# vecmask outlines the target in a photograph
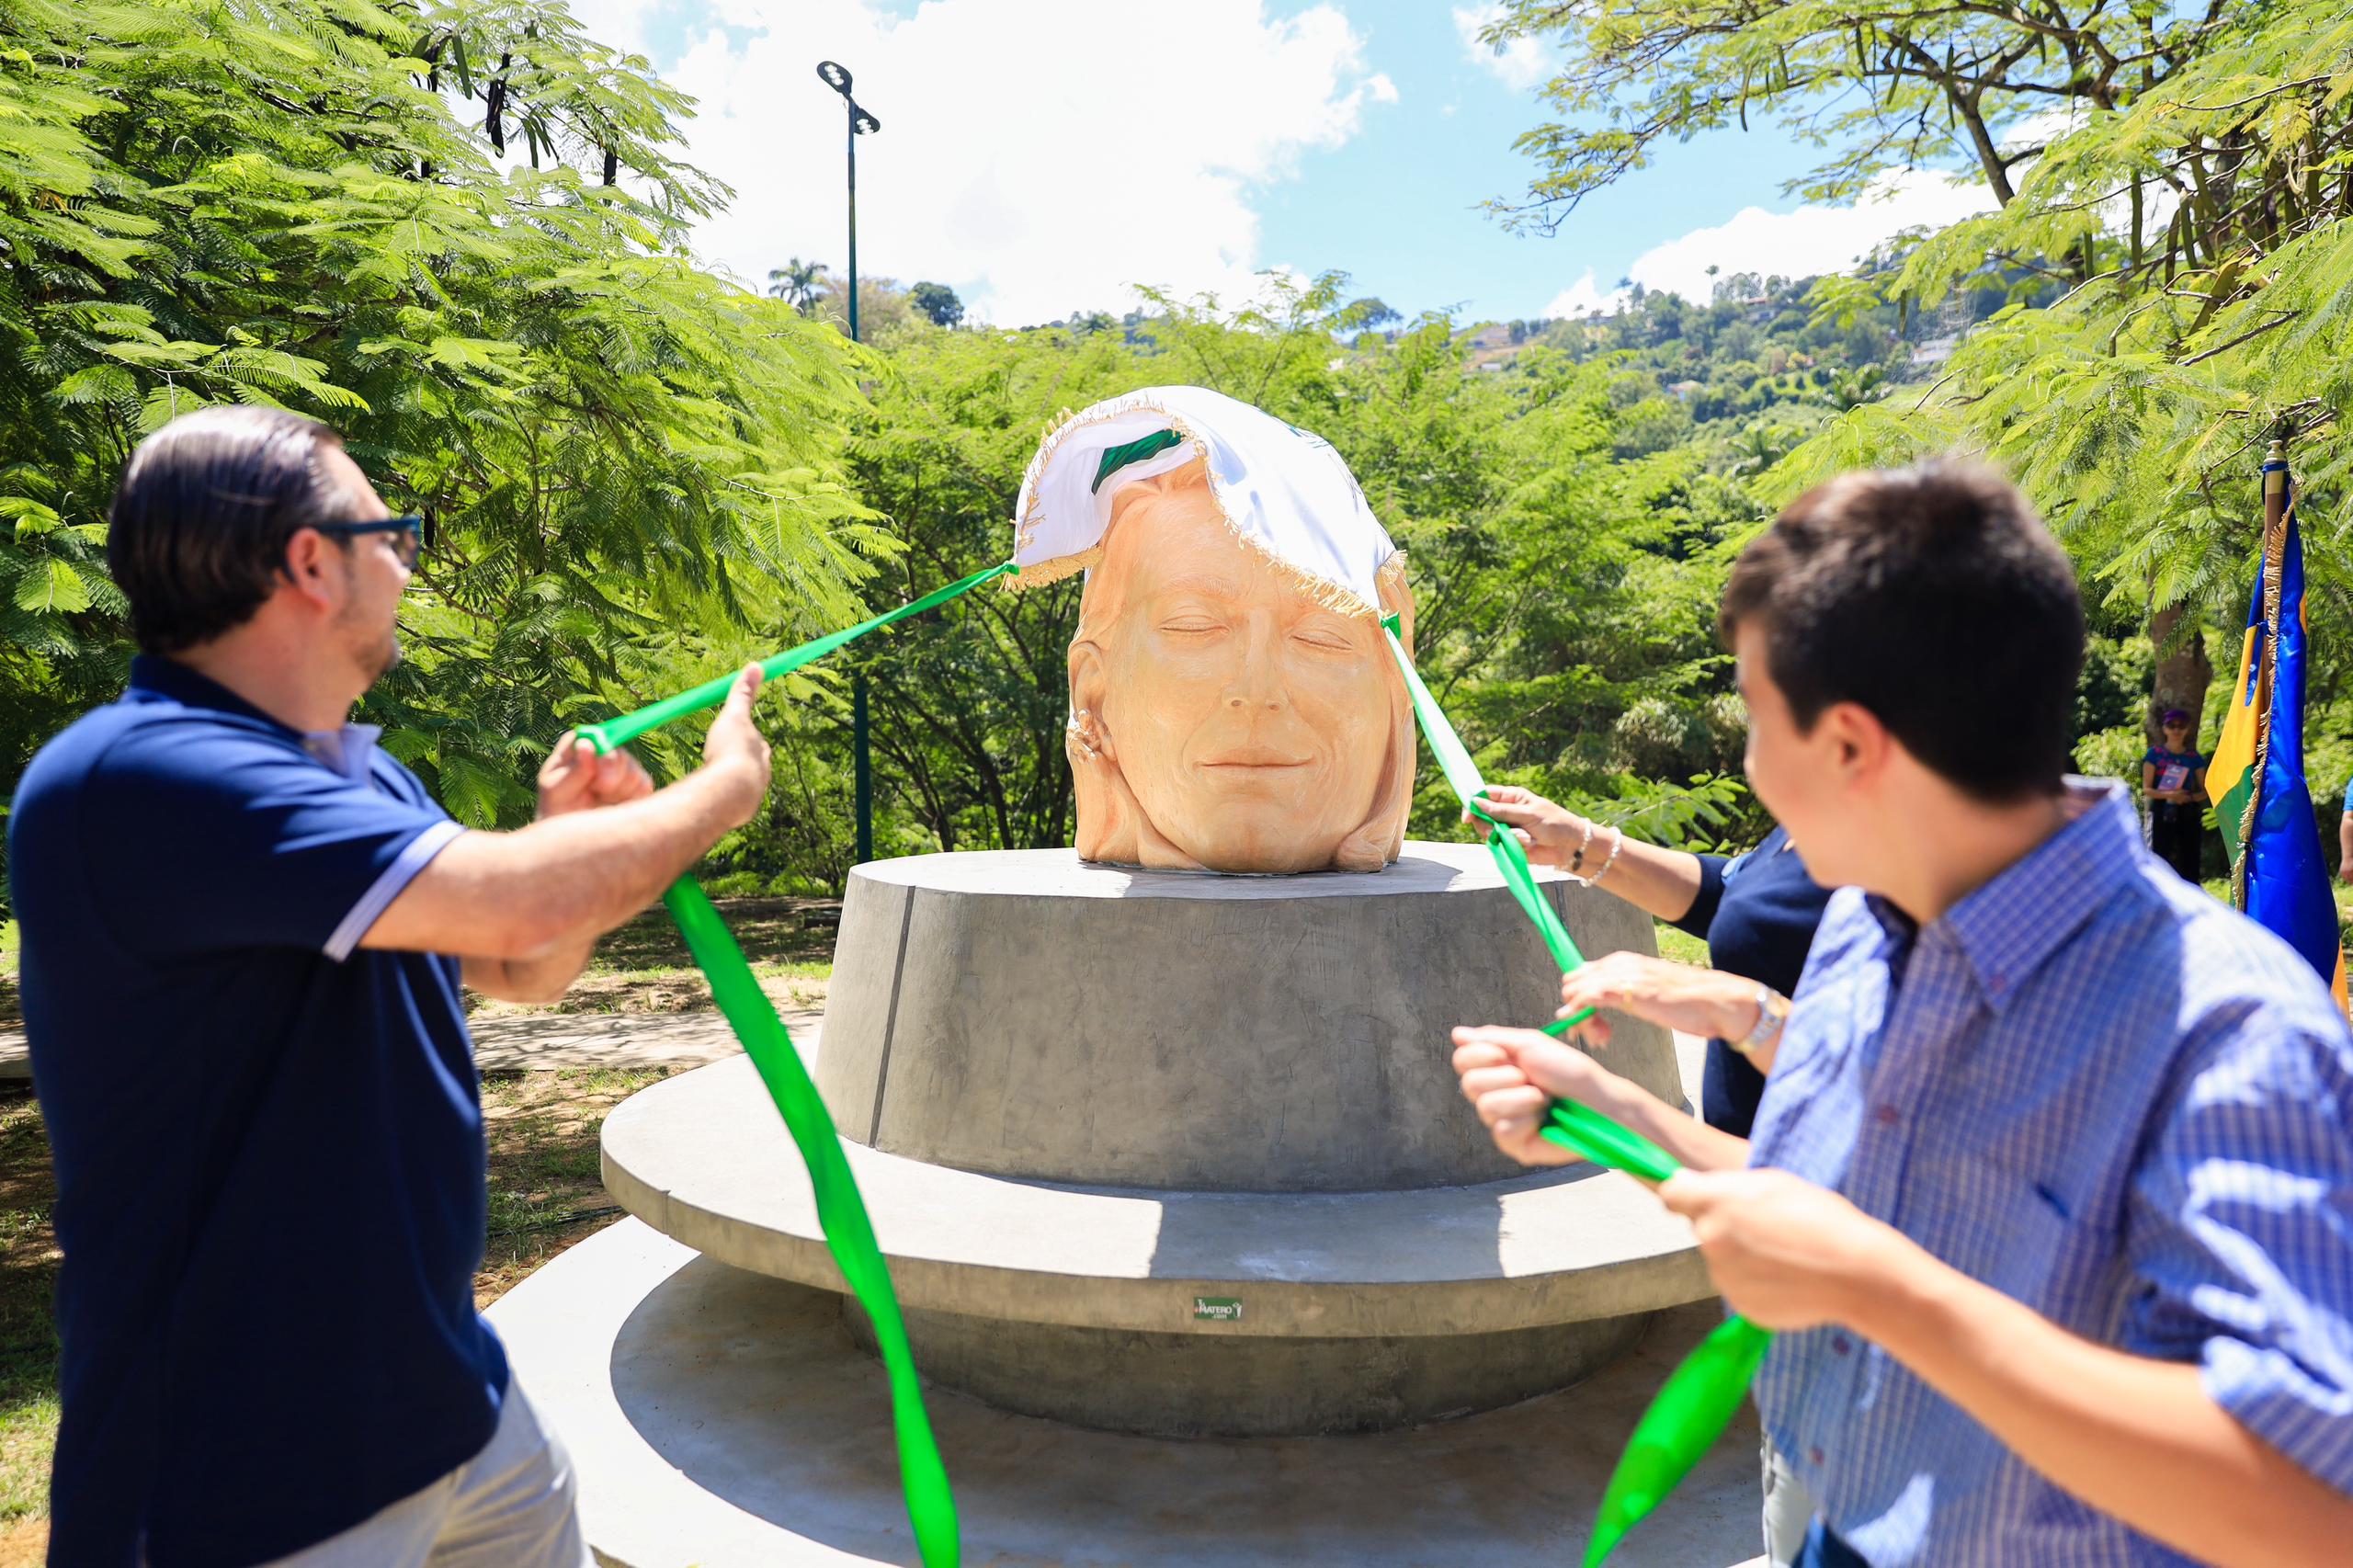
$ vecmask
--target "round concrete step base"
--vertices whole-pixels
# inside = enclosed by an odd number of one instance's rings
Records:
[[[1711,1290],[1688,1227],[1636,1183],[1588,1165],[1471,1186],[1354,1193],[1194,1193],[1065,1186],[994,1176],[903,1158],[845,1141],[926,1375],[1028,1412],[1122,1431],[1245,1435],[1370,1430],[1521,1399],[1580,1378],[1639,1334],[1639,1316],[1707,1297]],[[734,1058],[653,1085],[616,1108],[602,1129],[603,1179],[620,1204],[650,1225],[722,1262],[797,1282],[845,1289],[823,1238],[805,1172],[748,1059]]]
[[[601,1561],[616,1568],[842,1568],[851,1564],[915,1564],[899,1486],[887,1388],[879,1366],[850,1345],[832,1293],[728,1268],[626,1219],[553,1259],[489,1310],[518,1380],[573,1457],[586,1532]],[[1364,1437],[1188,1440],[1113,1436],[1004,1412],[950,1392],[930,1390],[926,1403],[959,1502],[966,1568],[1515,1568],[1576,1562],[1608,1472],[1641,1412],[1676,1362],[1721,1316],[1706,1303],[1665,1313],[1636,1349],[1572,1391],[1456,1421]],[[1756,1560],[1758,1507],[1756,1423],[1745,1410],[1699,1468],[1611,1558],[1613,1568],[1722,1568]]]
[[[932,1312],[904,1313],[915,1359],[925,1378],[1011,1411],[1110,1432],[1169,1437],[1336,1435],[1380,1431],[1489,1410],[1577,1383],[1638,1343],[1653,1314],[1634,1314],[1462,1337],[1242,1338],[1026,1324]],[[844,1324],[861,1348],[877,1353],[870,1327],[855,1301],[844,1299]]]

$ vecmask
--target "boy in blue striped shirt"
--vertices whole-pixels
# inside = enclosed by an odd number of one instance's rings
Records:
[[[1791,1011],[1745,982],[1600,961],[1563,982],[1563,1013],[1596,1003],[1756,1047],[1771,1071],[1752,1141],[1719,1134],[1539,1033],[1486,1028],[1456,1031],[1464,1086],[1506,1152],[1536,1163],[1557,1153],[1535,1135],[1550,1096],[1578,1098],[1665,1143],[1688,1166],[1661,1193],[1693,1225],[1729,1305],[1779,1334],[1756,1387],[1767,1432],[1819,1506],[1803,1564],[2341,1563],[2353,1536],[2353,1045],[2321,979],[2284,943],[2175,876],[2144,848],[2124,789],[2063,778],[2084,626],[2072,567],[2018,495],[1983,472],[1932,466],[1839,479],[1795,502],[1734,567],[1721,616],[1750,709],[1749,778],[1833,896]],[[1990,694],[2006,707],[2002,725],[1976,722]]]

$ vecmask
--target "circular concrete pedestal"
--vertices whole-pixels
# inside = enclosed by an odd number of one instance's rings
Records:
[[[842,1131],[926,1378],[1028,1414],[1133,1434],[1250,1436],[1370,1431],[1491,1408],[1573,1383],[1625,1351],[1650,1313],[1709,1293],[1688,1228],[1637,1187],[1588,1167],[1528,1174],[1497,1156],[1457,1088],[1446,1031],[1456,1022],[1538,1022],[1553,1010],[1556,971],[1480,846],[1411,844],[1402,863],[1380,874],[1245,880],[1082,867],[1066,852],[934,856],[859,867],[849,891],[816,1078]],[[841,1290],[799,1162],[748,1062],[733,1060],[654,1085],[614,1112],[602,1133],[606,1182],[624,1206],[659,1230],[735,1267]],[[1649,924],[1622,904],[1552,878],[1545,888],[1586,950],[1653,949]],[[1661,1030],[1628,1026],[1612,1041],[1610,1065],[1674,1101],[1683,1099],[1673,1044]]]
[[[1483,1181],[1516,1175],[1459,1098],[1447,1031],[1459,1023],[1546,1023],[1557,1006],[1558,971],[1482,846],[1409,842],[1398,862],[1378,873],[1261,877],[1154,872],[1081,863],[1071,850],[926,855],[859,865],[849,879],[829,994],[819,1085],[845,1135],[892,1154],[1004,1176],[1192,1191],[1360,1191]],[[1655,950],[1650,921],[1631,906],[1545,870],[1539,878],[1584,951]],[[1665,1097],[1680,1098],[1671,1041],[1654,1026],[1629,1023],[1612,1040],[1610,1067]]]
[[[737,1271],[624,1219],[546,1264],[488,1310],[520,1385],[571,1454],[586,1537],[606,1568],[915,1568],[883,1374],[848,1342],[829,1292]],[[1722,1318],[1711,1304],[1662,1313],[1635,1350],[1574,1390],[1461,1420],[1364,1437],[1180,1440],[1109,1435],[1012,1414],[938,1388],[926,1400],[957,1498],[967,1568],[1513,1568],[1576,1562],[1606,1480],[1637,1417],[1679,1358]],[[1745,1407],[1700,1465],[1611,1557],[1613,1568],[1759,1568],[1755,1421]]]

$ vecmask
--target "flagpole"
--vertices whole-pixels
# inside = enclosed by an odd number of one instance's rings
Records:
[[[2271,691],[2275,675],[2282,599],[2287,517],[2290,507],[2291,491],[2284,437],[2275,437],[2269,444],[2260,471],[2265,525],[2262,545],[2263,622],[2258,642],[2259,665],[2254,701],[2260,719],[2256,733],[2253,768],[2254,788],[2250,793],[2241,831],[2241,843],[2249,846],[2232,870],[2233,904],[2243,911],[2248,907],[2247,875],[2253,857],[2246,832],[2260,812],[2270,746]]]

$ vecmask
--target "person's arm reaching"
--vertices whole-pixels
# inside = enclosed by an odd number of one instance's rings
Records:
[[[2348,810],[2340,816],[2340,866],[2338,874],[2339,880],[2353,884],[2353,810]]]
[[[1581,846],[1586,858],[1578,874],[1589,879],[1603,868],[1621,830],[1594,824],[1535,793],[1515,786],[1493,786],[1487,792],[1485,806],[1492,816],[1516,832],[1533,862],[1567,869]],[[1690,910],[1702,887],[1701,863],[1696,855],[1655,846],[1624,836],[1602,888],[1657,918],[1678,922]],[[1483,826],[1466,812],[1464,822]]]
[[[589,943],[645,908],[720,837],[755,814],[768,788],[769,752],[750,714],[761,677],[756,665],[746,669],[710,728],[701,768],[666,788],[595,810],[569,809],[511,833],[468,832],[450,841],[395,897],[359,940],[366,948],[460,953],[469,959],[469,978],[536,1000],[559,993],[585,962]]]
[[[1748,1142],[1715,1129],[1604,1067],[1580,1051],[1533,1029],[1465,1026],[1453,1029],[1454,1064],[1464,1092],[1505,1154],[1527,1165],[1567,1165],[1579,1157],[1540,1137],[1547,1108],[1553,1099],[1570,1099],[1602,1113],[1659,1144],[1684,1165],[1709,1170],[1735,1170],[1746,1163]]]
[[[1836,1195],[1779,1170],[1680,1172],[1659,1189],[1669,1207],[1691,1219],[1712,1276],[1732,1309],[1765,1327],[1792,1331],[1837,1322],[1882,1347],[2059,1486],[2143,1532],[2203,1561],[2247,1567],[2342,1562],[2353,1530],[2353,1502],[2244,1426],[2208,1392],[2200,1365],[2139,1356],[2088,1341],[1945,1264]]]

